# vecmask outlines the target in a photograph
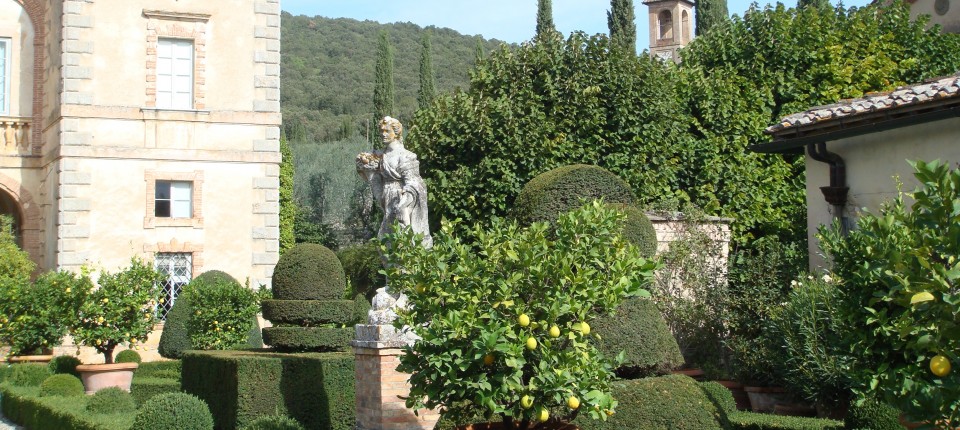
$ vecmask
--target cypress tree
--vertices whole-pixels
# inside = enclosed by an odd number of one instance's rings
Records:
[[[483,38],[477,38],[475,49],[475,66],[481,63],[485,55],[485,50],[483,44]]]
[[[699,36],[704,34],[711,28],[716,25],[729,20],[729,14],[726,0],[698,0],[696,4],[695,23],[695,34]]]
[[[293,154],[289,144],[285,136],[281,136],[280,143],[281,162],[280,166],[279,185],[279,227],[280,231],[279,246],[281,254],[295,245],[295,236],[294,229],[296,214],[298,209],[294,200],[293,182],[294,180],[294,165]]]
[[[393,74],[393,68],[394,64],[392,48],[386,31],[380,31],[375,71],[374,106],[374,124],[376,124],[385,116],[394,115],[395,92]],[[374,141],[378,141],[379,131],[376,131],[372,137]]]
[[[611,9],[607,14],[610,36],[613,46],[618,46],[636,53],[636,29],[634,7],[633,0],[611,0]]]
[[[417,99],[419,108],[424,108],[430,105],[435,96],[435,78],[431,55],[431,44],[429,31],[425,31],[422,36],[421,45],[420,72],[420,85]]]
[[[832,3],[828,0],[798,0],[797,7],[799,8],[803,8],[807,7],[812,6],[816,7],[820,9],[832,9]]]
[[[553,21],[552,6],[552,0],[538,0],[537,24],[536,27],[536,37],[539,38],[547,34],[556,32],[555,26]]]

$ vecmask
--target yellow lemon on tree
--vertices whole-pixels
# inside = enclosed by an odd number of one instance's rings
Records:
[[[580,405],[580,403],[579,399],[575,396],[570,396],[567,400],[567,406],[571,409],[578,409]]]
[[[911,298],[911,302],[910,300],[911,305],[935,300],[935,297],[929,292],[921,292],[914,294]]]
[[[549,418],[549,412],[547,408],[540,408],[537,414],[537,420],[540,422],[546,422]]]
[[[483,358],[483,364],[487,366],[491,366],[494,362],[494,356],[491,354],[486,354]]]
[[[581,333],[584,335],[589,335],[591,331],[591,329],[588,323],[582,321],[581,326]]]
[[[518,324],[522,327],[526,327],[530,325],[530,317],[525,314],[520,314],[518,318]]]
[[[524,395],[521,399],[520,404],[523,409],[528,409],[532,407],[533,403],[533,398],[528,395]]]
[[[536,339],[532,337],[529,337],[526,341],[526,345],[527,349],[531,350],[535,350],[537,348],[537,344],[538,344]]]
[[[560,336],[560,330],[558,326],[554,325],[552,326],[551,326],[549,330],[549,334],[552,338],[556,338]]]
[[[424,284],[418,284],[416,288],[417,293],[423,294],[426,290],[426,288]]]
[[[938,377],[943,377],[947,375],[951,372],[951,364],[948,358],[943,355],[935,355],[930,361],[929,366],[932,373]]]

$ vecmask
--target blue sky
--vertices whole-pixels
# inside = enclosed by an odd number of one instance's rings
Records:
[[[294,15],[321,16],[333,18],[345,17],[360,20],[371,20],[383,23],[400,22],[410,22],[423,26],[447,27],[468,35],[480,35],[508,42],[517,43],[530,39],[534,34],[537,4],[537,0],[487,0],[483,2],[463,0],[281,0],[281,9]],[[606,13],[610,6],[610,0],[553,0],[554,22],[558,29],[565,34],[578,30],[591,34],[607,32]],[[647,7],[639,0],[635,0],[638,32],[638,48],[641,50],[649,46],[648,40]],[[740,15],[750,6],[750,0],[728,0],[729,13]],[[868,4],[871,0],[846,0],[843,5],[860,7]],[[795,0],[788,0],[785,4],[790,7],[795,6]]]

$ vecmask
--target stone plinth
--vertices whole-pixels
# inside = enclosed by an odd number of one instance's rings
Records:
[[[392,326],[380,325],[356,325],[356,339],[353,343],[355,355],[356,389],[356,430],[432,430],[439,418],[439,413],[429,410],[420,410],[416,416],[413,410],[407,408],[402,397],[409,395],[409,374],[398,372],[399,357],[403,352],[401,348],[407,344]]]

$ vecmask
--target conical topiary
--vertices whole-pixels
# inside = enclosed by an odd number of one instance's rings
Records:
[[[623,301],[614,315],[600,318],[596,320],[593,327],[600,336],[596,346],[608,357],[613,358],[623,350],[625,356],[624,364],[616,371],[619,377],[631,379],[666,374],[672,369],[683,364],[684,360],[677,343],[653,300],[639,297],[634,297]]]

